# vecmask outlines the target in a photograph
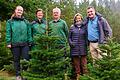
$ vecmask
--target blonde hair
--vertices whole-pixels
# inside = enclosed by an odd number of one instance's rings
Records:
[[[10,19],[14,19],[13,18],[15,15],[15,13],[12,14]]]
[[[12,18],[15,17],[15,10],[19,7],[21,7],[23,10],[23,7],[19,5],[20,6],[16,6],[16,7],[13,14],[12,14],[10,19],[14,19]]]
[[[82,14],[78,13],[76,15],[75,13],[74,20],[76,20],[76,17],[79,16],[80,16],[83,21],[83,17]]]

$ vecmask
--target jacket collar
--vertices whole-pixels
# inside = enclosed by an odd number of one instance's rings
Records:
[[[40,22],[37,18],[35,21],[40,24],[43,23],[45,22],[41,19]]]
[[[61,19],[60,19],[56,21],[54,19],[53,22],[54,23],[60,22]]]
[[[14,20],[22,20],[20,21],[24,20],[24,17],[19,18],[17,17],[13,17]]]

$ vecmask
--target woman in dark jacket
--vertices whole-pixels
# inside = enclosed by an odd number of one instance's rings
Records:
[[[11,18],[11,19],[8,20],[6,24],[6,37],[7,47],[11,49],[14,59],[14,64],[16,72],[16,80],[22,80],[22,78],[20,72],[20,58],[22,54],[23,58],[23,59],[28,60],[29,60],[29,56],[28,51],[29,53],[29,47],[28,43],[31,43],[32,41],[32,39],[30,29],[29,22],[25,19],[24,18],[22,15],[23,13],[23,7],[21,6],[17,6],[14,13]]]
[[[84,73],[82,74],[87,73],[87,66],[86,68],[87,60],[86,58],[87,54],[87,30],[85,26],[83,26],[82,22],[83,20],[82,15],[78,13],[74,16],[74,23],[71,27],[69,33],[69,37],[70,51],[72,60],[73,66],[75,69],[76,74],[77,76],[77,80],[79,80],[80,74],[82,73]]]

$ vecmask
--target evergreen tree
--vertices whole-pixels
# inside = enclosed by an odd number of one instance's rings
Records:
[[[63,80],[64,78],[64,74],[68,71],[70,70],[67,70],[71,68],[66,68],[70,66],[70,61],[69,57],[65,57],[64,54],[64,52],[65,48],[59,49],[56,43],[56,40],[60,39],[57,37],[52,36],[50,37],[45,35],[43,36],[36,37],[36,39],[37,45],[36,45],[34,50],[32,51],[31,52],[32,59],[30,60],[29,65],[29,70],[27,71],[23,71],[23,75],[27,78],[29,79],[27,80],[35,80],[33,79],[37,80],[35,79],[42,80]]]
[[[120,80],[120,75],[119,77],[120,73],[120,55],[119,57],[120,53],[120,51],[119,47],[120,49],[120,44],[116,43],[117,42],[110,41],[108,44],[104,45],[101,46],[101,49],[103,53],[107,53],[107,57],[106,55],[103,55],[103,58],[99,60],[97,60],[94,67],[93,67],[91,63],[88,64],[89,72],[89,74],[87,75],[82,76],[81,79],[82,80],[86,80],[84,79],[91,80]]]

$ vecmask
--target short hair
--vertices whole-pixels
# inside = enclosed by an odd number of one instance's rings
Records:
[[[87,10],[91,8],[94,9],[96,9],[92,6],[88,6],[87,9]]]
[[[60,8],[57,8],[57,7],[53,9],[53,13],[56,9],[61,15],[61,11]]]
[[[16,8],[21,7],[23,10],[23,7],[19,5],[18,6],[17,5],[15,9],[18,9]]]
[[[44,11],[40,8],[39,8],[36,10],[36,15],[37,13],[37,12],[42,11],[42,12]]]

